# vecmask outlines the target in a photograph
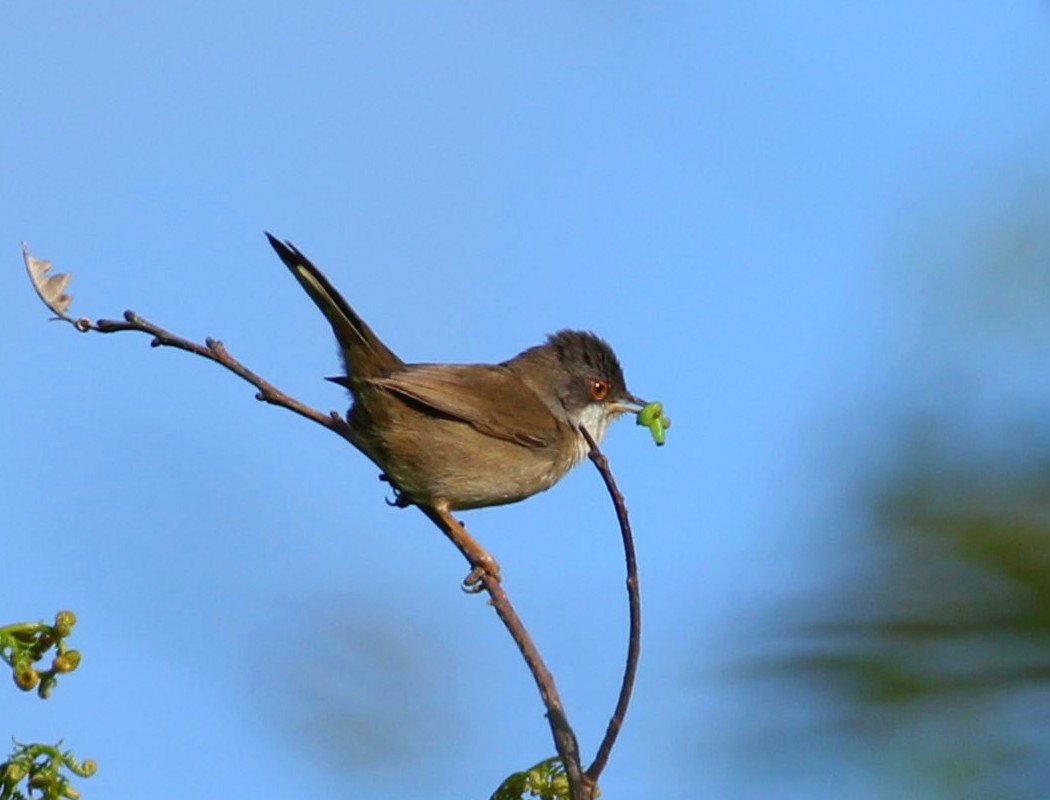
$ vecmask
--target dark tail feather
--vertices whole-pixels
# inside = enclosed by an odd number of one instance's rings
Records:
[[[349,375],[362,378],[388,374],[404,366],[403,362],[381,342],[322,273],[291,242],[279,240],[266,231],[270,244],[329,322],[340,345],[345,366]]]

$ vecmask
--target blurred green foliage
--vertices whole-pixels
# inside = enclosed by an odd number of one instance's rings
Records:
[[[981,203],[958,213],[948,210],[917,245],[902,303],[900,359],[882,396],[893,401],[871,409],[884,459],[872,470],[873,452],[854,453],[851,518],[830,521],[849,529],[859,523],[867,533],[849,544],[859,566],[844,580],[830,583],[819,596],[778,619],[792,642],[787,652],[761,658],[754,672],[781,681],[777,690],[805,703],[809,718],[828,723],[811,741],[835,741],[837,754],[862,752],[887,797],[918,798],[1046,798],[1050,748],[1042,729],[1050,691],[1050,404],[1050,182],[1027,177],[1019,183],[986,193]]]

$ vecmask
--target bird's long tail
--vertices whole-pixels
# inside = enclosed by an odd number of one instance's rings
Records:
[[[365,378],[385,376],[404,366],[403,362],[388,348],[378,338],[322,273],[291,242],[279,240],[267,232],[266,236],[278,255],[329,322],[339,343],[348,378]]]

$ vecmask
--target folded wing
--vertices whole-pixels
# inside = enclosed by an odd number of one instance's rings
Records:
[[[444,415],[465,422],[484,434],[530,448],[539,449],[554,446],[558,440],[558,422],[549,409],[517,375],[502,366],[410,364],[388,377],[373,378],[368,382],[382,387]]]

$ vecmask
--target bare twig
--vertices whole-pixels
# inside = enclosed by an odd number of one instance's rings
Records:
[[[481,570],[477,573],[478,579],[489,595],[491,604],[517,645],[537,685],[544,705],[555,746],[566,772],[572,800],[588,800],[593,797],[593,784],[582,771],[577,739],[566,715],[552,675],[548,669],[526,628],[516,613],[500,581],[489,572]],[[420,507],[422,511],[458,545],[460,538],[454,536],[447,530],[448,526],[459,524],[456,520],[431,508]],[[463,548],[459,548],[468,562],[475,566],[470,553]]]
[[[564,766],[574,800],[587,800],[592,796],[582,769],[577,740],[565,713],[552,676],[500,582],[488,572],[480,571],[480,578],[491,599],[491,603],[517,645],[538,687],[545,707],[555,746]],[[130,311],[124,313],[124,321],[100,320],[93,322],[79,320],[78,329],[109,333],[124,331],[136,331],[153,335],[152,346],[170,346],[214,361],[258,388],[257,399],[289,409],[333,431],[349,441],[349,427],[344,418],[336,412],[326,415],[301,403],[280,391],[231,356],[221,342],[207,337],[204,346],[173,334]],[[431,508],[420,508],[442,531],[447,524],[457,524],[454,519],[444,517]],[[464,557],[474,566],[470,554],[463,552]]]
[[[531,637],[513,607],[498,578],[488,571],[479,569],[478,578],[497,614],[516,643],[536,683],[545,707],[554,743],[565,770],[573,800],[592,800],[598,779],[606,764],[622,723],[632,692],[640,649],[641,615],[636,561],[625,502],[616,486],[606,460],[587,430],[579,429],[590,446],[589,456],[602,476],[616,509],[625,548],[630,615],[628,652],[623,679],[616,707],[594,761],[586,771],[582,770],[577,739],[569,722],[553,679]],[[23,251],[27,272],[41,300],[62,320],[71,324],[82,332],[114,333],[126,331],[137,331],[152,336],[151,346],[173,347],[213,361],[257,388],[257,399],[292,411],[328,429],[353,443],[351,430],[345,418],[336,411],[325,414],[282,392],[230,355],[222,343],[209,337],[202,345],[173,334],[130,311],[125,311],[122,321],[101,319],[94,322],[85,318],[74,319],[66,314],[71,299],[64,291],[69,279],[69,274],[52,274],[50,262],[33,258],[24,244]],[[460,524],[449,515],[421,506],[421,510],[455,543],[472,567],[478,567],[472,554],[459,547],[464,538],[452,535],[449,527]]]
[[[616,706],[594,760],[584,774],[591,785],[597,785],[598,779],[606,764],[621,727],[632,694],[640,652],[641,620],[640,593],[634,544],[625,502],[615,483],[607,461],[588,431],[581,426],[580,430],[590,446],[589,457],[601,474],[615,507],[621,531],[625,555],[626,569],[626,582],[629,604],[629,643],[621,687]]]
[[[171,347],[195,354],[217,363],[257,388],[256,399],[287,409],[323,426],[350,441],[350,428],[344,418],[336,411],[325,414],[280,391],[229,354],[222,342],[208,337],[202,345],[173,334],[146,320],[129,310],[125,312],[123,321],[101,319],[94,323],[88,322],[87,330],[93,330],[102,333],[113,333],[125,331],[135,331],[152,335],[151,347]]]
[[[56,315],[55,319],[69,323],[81,332],[113,333],[127,331],[146,333],[154,337],[150,346],[167,346],[186,351],[218,363],[257,388],[256,399],[286,408],[325,427],[351,442],[350,429],[344,418],[335,411],[325,414],[302,403],[281,391],[249,369],[229,354],[222,342],[208,337],[203,345],[176,335],[144,319],[131,310],[124,312],[122,321],[100,319],[94,322],[86,318],[73,319],[66,312],[73,298],[64,292],[72,275],[65,273],[52,273],[51,261],[35,258],[29,253],[28,244],[22,243],[22,249],[25,266],[33,287],[44,304]]]

